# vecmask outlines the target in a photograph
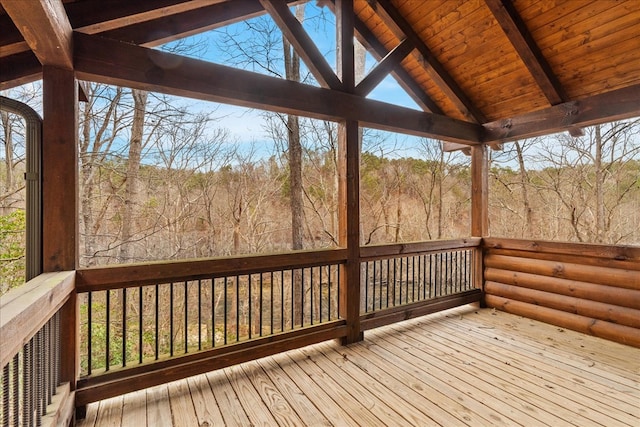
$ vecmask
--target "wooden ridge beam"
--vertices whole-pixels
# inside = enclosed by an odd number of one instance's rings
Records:
[[[483,124],[484,131],[482,140],[487,143],[504,142],[544,135],[565,131],[571,128],[582,127],[640,116],[640,85],[634,85],[579,100],[562,103],[545,109],[510,118],[498,120]]]
[[[75,68],[79,79],[132,87],[215,102],[219,102],[327,120],[355,120],[366,127],[475,145],[479,144],[481,126],[460,120],[418,111],[364,98],[339,91],[315,87],[155,50],[76,32],[74,36],[75,50]]]
[[[398,68],[403,59],[409,55],[413,49],[413,44],[406,39],[388,53],[368,74],[355,88],[355,93],[361,96],[365,96],[371,92],[393,69]]]
[[[33,0],[29,1],[19,0],[0,0],[3,7],[27,43],[29,47],[35,54],[41,64],[67,69],[73,69],[72,29],[61,0]]]
[[[259,0],[264,8],[271,16],[281,30],[284,35],[321,86],[326,88],[339,89],[342,87],[342,83],[308,34],[304,29],[302,25],[289,9],[288,5],[280,0]]]
[[[465,117],[478,123],[483,123],[487,121],[485,116],[473,103],[435,57],[412,27],[391,3],[389,0],[372,0],[369,3],[374,10],[390,29],[401,39],[405,37],[410,40],[423,58],[422,62],[429,75],[436,84],[443,92],[456,106]]]

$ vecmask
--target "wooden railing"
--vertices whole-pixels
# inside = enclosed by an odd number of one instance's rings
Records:
[[[364,330],[422,315],[474,302],[479,302],[481,298],[481,291],[477,277],[481,272],[477,270],[480,238],[469,238],[465,239],[361,247],[361,260],[361,328]]]
[[[81,311],[81,375],[75,402],[80,406],[90,402],[197,374],[313,343],[344,336],[346,332],[345,322],[340,317],[341,266],[346,262],[346,250],[338,249],[262,256],[246,256],[205,260],[156,263],[78,270],[77,285]]]
[[[73,301],[75,272],[43,273],[21,287],[10,291],[0,298],[0,364],[2,368],[0,375],[1,396],[0,417],[3,426],[68,425],[72,418],[74,409],[73,384],[64,381],[64,360],[71,355],[61,347],[61,337],[68,318],[62,318],[61,312],[75,312]],[[71,353],[72,359],[75,349]]]
[[[483,241],[484,254],[485,301],[488,306],[570,329],[635,346],[640,348],[640,247],[549,242],[490,238]]]

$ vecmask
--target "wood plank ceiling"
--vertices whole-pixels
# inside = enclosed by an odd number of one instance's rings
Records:
[[[387,109],[364,98],[389,72],[425,112],[420,116],[414,115],[417,122],[429,121],[431,134],[453,141],[474,144],[482,142],[492,143],[565,130],[575,135],[586,125],[640,115],[640,2],[636,0],[428,0],[353,0],[355,15],[355,33],[379,63],[356,87],[352,94],[333,95],[344,90],[342,83],[286,6],[300,2],[276,0],[82,0],[46,1],[0,0],[0,90],[40,78],[42,65],[69,66],[73,54],[77,71],[81,64],[100,63],[90,50],[98,46],[126,51],[125,45],[97,39],[103,38],[149,47],[269,12],[290,40],[326,92],[327,101],[347,103],[334,114],[328,111],[308,112],[312,117],[335,118],[345,115],[378,128],[403,130],[379,117],[365,118],[369,112],[348,113],[351,107],[373,110],[372,115],[384,115]],[[236,93],[220,97],[221,88],[209,88],[210,93],[200,98],[230,102],[238,96],[242,105],[257,105],[248,94]],[[287,112],[303,111],[304,107],[275,99],[264,107]],[[272,85],[273,81],[246,76],[246,83]],[[418,123],[407,126],[406,133],[422,134]],[[190,88],[178,87],[173,92],[194,96]],[[323,0],[317,4],[333,10],[335,1]],[[389,109],[393,121],[407,111]],[[74,32],[75,49],[68,46],[69,30]],[[449,126],[461,128],[452,134],[438,130]],[[123,75],[118,83],[137,82],[129,75]],[[158,89],[167,82],[159,80],[147,88]],[[131,51],[129,59],[141,57],[143,51]],[[226,72],[211,65],[209,72]],[[186,71],[193,72],[201,65],[196,65]]]

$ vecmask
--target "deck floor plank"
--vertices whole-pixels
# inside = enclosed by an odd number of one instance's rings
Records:
[[[430,419],[439,425],[474,425],[474,413],[456,400],[444,394],[429,384],[421,381],[413,375],[401,369],[395,364],[390,363],[369,351],[363,351],[357,346],[353,345],[340,348],[327,344],[322,351],[337,353],[339,358],[346,354],[350,361],[364,371],[377,378],[389,391],[410,402],[425,413],[425,419]]]
[[[95,427],[116,427],[122,425],[122,416],[124,396],[119,396],[101,401],[98,409]]]
[[[88,405],[86,419],[78,422],[79,426],[195,426],[208,427],[220,425],[343,426],[401,425],[486,426],[637,426],[640,418],[640,350],[509,314],[467,306],[367,331],[363,342],[341,347],[335,340],[327,342]]]
[[[224,425],[224,420],[205,374],[192,377],[187,379],[191,394],[199,427],[211,427],[220,425]]]
[[[318,408],[311,399],[303,393],[294,381],[290,378],[273,358],[259,359],[259,363],[290,405],[295,411],[305,425],[326,426],[332,425],[331,423]]]
[[[567,349],[549,348],[537,342],[548,335],[574,333],[570,331],[559,332],[556,327],[540,323],[540,327],[546,332],[540,334],[538,340],[527,340],[513,331],[503,329],[496,326],[493,322],[494,329],[489,329],[492,322],[486,322],[487,328],[477,328],[479,333],[484,335],[486,339],[500,344],[505,351],[515,355],[522,355],[530,358],[543,369],[548,369],[555,373],[561,372],[570,377],[577,384],[589,384],[590,389],[606,397],[615,398],[619,405],[636,408],[638,407],[638,395],[640,388],[637,380],[632,379],[636,376],[632,370],[626,370],[619,374],[603,371],[599,366],[605,362],[594,362],[595,355],[590,355],[588,360],[581,356],[585,349],[571,353]],[[628,355],[629,360],[640,360],[640,350],[626,346],[622,346],[621,351]],[[591,337],[589,348],[592,353],[599,346],[607,346],[615,343]],[[483,320],[484,312],[479,318],[465,323],[472,327]],[[449,326],[461,326],[456,322],[450,322]],[[499,313],[497,317],[504,316],[506,313]]]
[[[260,396],[267,406],[276,420],[278,425],[294,427],[303,425],[302,421],[288,402],[281,394],[279,390],[265,373],[261,366],[256,362],[250,362],[243,365],[242,368],[247,376],[250,380]]]
[[[555,393],[547,388],[538,384],[536,378],[531,376],[527,377],[525,373],[511,367],[509,362],[501,363],[492,363],[491,358],[476,360],[473,353],[466,344],[473,345],[473,343],[466,343],[458,338],[440,336],[433,333],[427,334],[399,328],[395,331],[403,333],[405,337],[416,340],[412,343],[416,349],[432,351],[443,356],[446,360],[468,375],[470,380],[475,377],[482,382],[491,384],[506,392],[511,394],[525,404],[535,408],[530,410],[539,421],[549,424],[557,417],[567,424],[582,425],[599,421],[585,417],[580,407],[576,410],[575,402]]]
[[[168,384],[168,391],[172,416],[173,424],[174,426],[183,425],[198,425],[198,420],[195,412],[195,408],[187,381],[173,381]]]
[[[173,425],[168,391],[167,385],[161,385],[147,389],[147,426],[170,427]]]
[[[234,366],[225,370],[229,381],[236,393],[252,426],[263,426],[265,427],[277,425],[276,421],[271,411],[264,402],[242,368],[238,366]]]
[[[607,390],[602,393],[594,393],[595,390],[603,390],[597,384],[587,383],[581,380],[579,382],[566,378],[566,372],[559,369],[539,369],[540,365],[538,361],[521,356],[515,357],[512,351],[503,348],[496,344],[496,340],[484,337],[472,328],[461,330],[446,324],[435,330],[431,330],[429,335],[425,335],[425,339],[440,339],[453,338],[467,349],[467,354],[476,359],[480,356],[481,364],[488,365],[497,370],[505,370],[512,372],[520,378],[524,384],[533,389],[541,389],[552,395],[555,402],[562,402],[566,403],[565,407],[571,407],[584,416],[603,425],[616,420],[629,424],[634,424],[637,417],[623,409],[627,407],[621,402],[606,396]]]
[[[317,385],[313,379],[303,370],[302,366],[293,359],[287,354],[274,355],[274,359],[288,376],[292,379],[304,394],[308,396],[315,404],[327,419],[332,420],[339,420],[343,426],[356,427],[361,425],[355,420],[357,409],[360,405],[353,405],[348,413],[333,400],[337,398],[335,393],[331,393],[332,389],[326,389]]]
[[[206,374],[215,398],[226,425],[250,425],[250,422],[232,386],[229,382],[224,370],[212,372]]]
[[[529,389],[559,405],[563,408],[571,408],[578,415],[576,420],[586,418],[583,423],[594,422],[602,424],[616,420],[628,423],[632,421],[631,416],[591,397],[580,393],[573,388],[575,384],[557,376],[549,375],[545,372],[537,369],[534,363],[525,363],[512,357],[502,349],[490,342],[482,343],[480,350],[473,347],[478,347],[481,340],[477,335],[469,333],[463,334],[453,329],[440,330],[422,338],[434,345],[444,340],[453,338],[461,344],[461,353],[466,355],[471,365],[491,373],[497,373],[501,371],[514,383],[524,384]],[[482,357],[478,360],[478,351]]]

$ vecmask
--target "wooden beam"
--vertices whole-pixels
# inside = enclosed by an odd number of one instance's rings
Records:
[[[371,92],[394,68],[398,68],[403,59],[410,54],[413,49],[413,44],[406,39],[388,53],[376,66],[373,70],[371,70],[357,86],[355,90],[355,93],[360,96],[365,96]]]
[[[61,0],[33,0],[29,1],[19,0],[0,0],[0,2],[41,64],[68,69],[73,69],[72,27],[69,22]]]
[[[615,90],[583,99],[564,103],[541,110],[506,119],[497,120],[483,125],[484,129],[483,141],[488,143],[499,142],[504,142],[561,132],[576,127],[583,127],[640,116],[640,84]]]
[[[152,20],[132,24],[100,33],[105,37],[111,38],[145,46],[155,46],[231,24],[262,15],[266,13],[259,0],[236,0],[213,4],[197,9],[185,11],[174,15],[162,16]],[[287,1],[287,4],[298,4],[300,0],[295,1]]]
[[[556,105],[569,99],[559,81],[553,72],[515,8],[511,0],[485,0],[485,2],[516,51],[526,66],[539,87],[547,98],[551,105]]]
[[[264,8],[271,16],[293,47],[320,85],[325,88],[340,89],[342,84],[331,67],[296,17],[293,14],[286,3],[280,0],[259,0]]]
[[[0,70],[0,90],[5,90],[41,79],[42,73],[42,66],[37,58],[32,51],[28,50],[27,51],[0,58],[1,63]]]
[[[435,57],[412,27],[391,3],[389,0],[373,0],[368,2],[388,27],[390,27],[397,37],[401,39],[405,37],[411,41],[422,57],[422,62],[431,78],[443,92],[456,106],[465,117],[478,123],[483,123],[487,121],[485,116],[473,103],[458,85]]]
[[[75,33],[75,65],[78,78],[85,80],[132,87],[215,102],[219,102],[327,120],[358,120],[361,126],[475,145],[479,144],[480,125],[371,100],[346,93],[302,84],[155,50],[79,33]]]
[[[416,103],[424,111],[442,115],[443,113],[439,106],[435,103],[415,81],[404,68],[399,68],[392,71],[391,74],[397,82]],[[357,16],[354,16],[355,35],[358,40],[373,57],[379,61],[387,55],[388,51],[366,26]],[[335,0],[323,0],[318,2],[318,6],[325,6],[335,13]]]
[[[68,16],[74,30],[91,34],[100,33],[138,23],[155,20],[159,18],[175,15],[220,3],[225,0],[138,0],[134,1],[126,0],[99,0],[99,6],[96,1],[72,2],[65,5]]]

